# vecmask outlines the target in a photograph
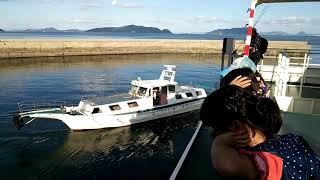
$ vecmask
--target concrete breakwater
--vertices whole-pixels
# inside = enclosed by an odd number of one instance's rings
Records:
[[[109,40],[96,40],[92,39],[86,40],[62,40],[58,39],[52,40],[26,40],[0,40],[0,58],[16,58],[39,57],[69,56],[82,55],[110,55],[133,54],[151,54],[170,53],[193,54],[221,54],[223,44],[222,40],[160,40],[156,39],[148,40]],[[287,50],[296,55],[301,55],[309,51],[310,45],[303,41],[269,41],[269,47],[266,53],[267,56],[277,56],[280,50]],[[237,41],[234,48],[236,48],[244,42]],[[238,49],[238,53],[242,53],[243,45]]]

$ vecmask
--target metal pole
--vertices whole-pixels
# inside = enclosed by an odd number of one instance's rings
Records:
[[[246,43],[244,51],[244,57],[248,57],[249,55],[249,50],[251,42],[252,33],[252,29],[254,24],[253,25],[254,19],[254,13],[257,2],[257,0],[252,0],[251,4],[251,8],[249,10],[249,22],[247,28],[247,34]]]
[[[198,126],[196,130],[188,144],[181,157],[177,165],[169,179],[170,180],[175,180],[179,171],[180,170],[191,147],[199,131],[202,126],[202,121],[199,121]]]
[[[221,61],[221,72],[224,68],[224,64],[225,62],[224,61],[225,57],[225,53],[223,51]]]
[[[302,68],[302,71],[300,81],[299,96],[300,99],[302,95],[302,89],[305,79],[305,72],[307,68],[306,64],[307,62],[307,57],[308,59],[307,54],[308,53],[305,53],[304,60]]]

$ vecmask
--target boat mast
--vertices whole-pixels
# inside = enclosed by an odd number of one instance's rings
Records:
[[[249,22],[247,28],[247,34],[246,43],[244,51],[244,57],[248,57],[249,55],[250,44],[251,42],[252,32],[254,20],[254,13],[256,5],[258,0],[252,0],[251,2],[251,6],[249,10]]]

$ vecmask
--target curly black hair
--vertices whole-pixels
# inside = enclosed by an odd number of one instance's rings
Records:
[[[257,77],[258,77],[262,78],[263,82],[265,83],[261,75],[259,75],[255,72],[250,69],[251,68],[243,67],[245,68],[241,68],[235,69],[229,72],[226,76],[221,79],[220,83],[220,87],[224,87],[228,85],[237,77],[241,75],[243,77],[247,77],[250,81],[251,79],[251,85],[246,88],[246,89],[250,91],[254,94],[258,96],[265,96],[265,94],[260,92],[262,91],[262,90],[257,79]]]
[[[212,127],[216,135],[225,132],[229,130],[229,128],[235,120],[245,123],[254,128],[263,131],[267,136],[278,133],[282,125],[282,121],[281,112],[276,102],[268,98],[260,98],[253,94],[249,91],[233,85],[228,85],[211,93],[205,100],[201,107],[200,114],[201,119],[205,125]]]

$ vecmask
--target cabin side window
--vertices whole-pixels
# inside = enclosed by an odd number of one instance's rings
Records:
[[[138,96],[143,96],[141,97],[145,96],[146,92],[147,92],[147,88],[141,87],[139,87],[138,92],[137,91]]]
[[[172,81],[171,80],[173,76],[173,72],[167,71],[165,71],[164,76],[164,78],[163,79],[168,81]]]
[[[169,71],[165,71],[165,75],[168,76],[172,76],[173,74],[173,73]]]
[[[180,94],[176,94],[175,97],[177,99],[182,99],[182,95]]]
[[[113,105],[108,107],[112,110],[110,111],[113,111],[121,110],[121,107],[118,105]]]
[[[138,103],[136,102],[129,102],[128,105],[130,108],[137,107],[138,107]]]
[[[175,93],[175,85],[169,85],[168,90],[169,88],[169,93]]]
[[[171,77],[165,76],[164,75],[164,80],[170,81],[171,79]]]
[[[133,85],[130,90],[129,92],[132,94],[135,94],[138,88],[137,86]]]
[[[202,94],[202,92],[200,91],[196,91],[197,96],[201,96]]]
[[[188,97],[193,97],[192,93],[191,92],[187,92],[186,95]]]
[[[99,109],[101,108],[94,108],[92,112],[92,114],[101,113],[103,112]]]

